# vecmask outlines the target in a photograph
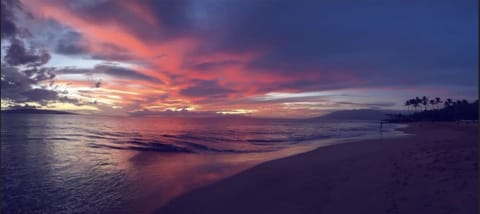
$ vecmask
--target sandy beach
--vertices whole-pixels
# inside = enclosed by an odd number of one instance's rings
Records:
[[[216,183],[195,190],[177,198],[155,212],[163,214],[180,213],[331,213],[478,213],[478,125],[459,123],[415,123],[404,129],[410,136],[391,139],[368,140],[364,141],[323,147],[313,151],[264,163]]]

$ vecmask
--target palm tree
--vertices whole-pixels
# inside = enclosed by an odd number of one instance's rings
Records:
[[[424,111],[426,111],[428,103],[428,99],[429,100],[426,96],[423,96],[421,100],[421,103],[424,107]]]
[[[452,99],[448,98],[444,103],[445,107],[447,107],[447,108],[453,105],[453,103]]]
[[[414,100],[413,104],[415,109],[416,110],[419,106],[421,102],[421,99],[418,97],[417,96]]]
[[[456,100],[454,104],[456,106],[458,106],[462,104],[462,101],[460,100]]]
[[[415,98],[411,98],[413,99],[410,99],[411,104],[413,108],[413,111],[416,112],[416,109],[418,105],[417,104],[416,105],[417,101]]]
[[[411,106],[410,100],[408,100],[405,102],[405,106],[407,106],[407,109],[410,113],[410,104]]]
[[[458,113],[458,108],[460,108],[462,104],[462,101],[460,100],[456,100],[454,104],[454,119],[456,122]]]
[[[436,101],[434,99],[430,99],[432,100],[429,100],[429,102],[432,107],[433,110],[435,103],[436,105]]]
[[[435,99],[436,101],[437,108],[438,110],[438,105],[443,102],[440,97],[436,97]]]

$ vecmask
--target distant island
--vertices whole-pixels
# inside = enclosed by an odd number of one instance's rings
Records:
[[[1,110],[1,113],[4,114],[61,114],[76,115],[76,113],[61,111],[53,110],[49,110],[30,108],[27,108],[23,109],[13,109]]]
[[[384,120],[388,118],[388,114],[390,114],[394,112],[392,111],[383,110],[369,109],[357,109],[355,110],[343,110],[332,112],[322,116],[313,118],[310,120],[380,120]]]

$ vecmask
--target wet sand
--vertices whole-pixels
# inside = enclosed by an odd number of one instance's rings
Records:
[[[478,213],[478,125],[458,123],[416,123],[403,130],[413,135],[392,139],[366,140],[366,141],[323,147],[313,151],[264,163],[218,182],[198,189],[179,197],[158,209],[156,213],[300,213],[472,213]]]

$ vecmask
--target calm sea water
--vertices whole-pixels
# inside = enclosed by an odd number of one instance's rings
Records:
[[[311,150],[318,147],[360,138],[374,138],[401,135],[393,124],[384,125],[384,132],[379,132],[379,121],[367,122],[327,122],[296,120],[283,120],[240,118],[155,118],[107,117],[76,115],[1,115],[1,163],[2,213],[139,213],[148,212],[160,206],[173,198],[197,187],[211,183],[263,162]]]

